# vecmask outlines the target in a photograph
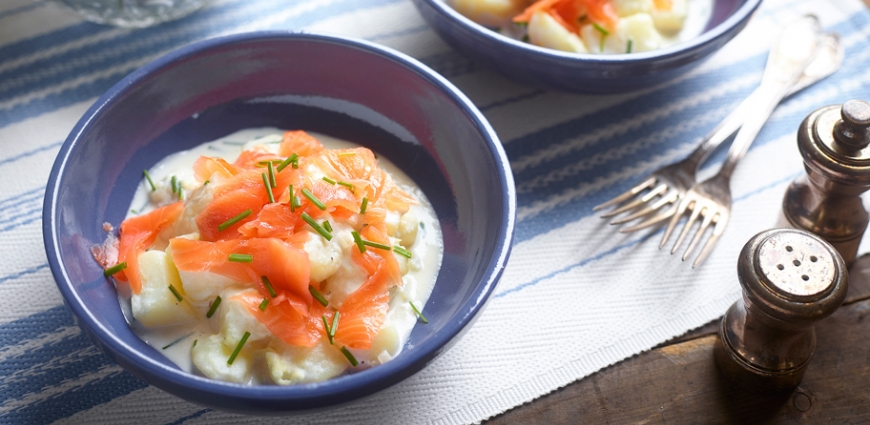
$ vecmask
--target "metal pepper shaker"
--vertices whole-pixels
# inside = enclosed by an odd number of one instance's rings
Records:
[[[839,251],[848,267],[854,262],[860,242],[870,220],[870,216],[864,206],[860,195],[870,188],[870,111],[870,104],[859,100],[850,100],[841,105],[834,105],[821,108],[808,115],[800,126],[798,133],[798,147],[805,165],[806,174],[797,178],[787,189],[783,202],[783,212],[790,225],[818,235],[830,243]]]
[[[783,228],[761,232],[748,241],[740,253],[737,266],[739,282],[743,290],[743,297],[731,306],[721,321],[718,341],[714,349],[714,358],[721,372],[740,386],[752,391],[765,392],[786,390],[796,387],[800,382],[815,350],[816,341],[813,323],[833,313],[845,299],[848,282],[848,272],[841,257],[832,245],[817,236],[801,230]]]

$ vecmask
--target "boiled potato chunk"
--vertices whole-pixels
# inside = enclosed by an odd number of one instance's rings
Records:
[[[333,346],[322,340],[312,347],[298,347],[289,345],[276,338],[270,345],[265,355],[270,374],[274,382],[281,385],[323,381],[341,374],[349,364],[347,360],[337,347]]]
[[[653,9],[653,0],[611,0],[614,9],[619,17],[624,17],[639,13],[650,13]]]
[[[199,338],[191,350],[192,361],[202,374],[212,379],[238,383],[246,383],[249,379],[252,364],[251,351],[246,345],[229,366],[228,361],[240,341],[234,341],[231,346],[224,344],[224,337],[219,334],[214,334],[204,338]]]
[[[482,25],[494,27],[498,27],[502,25],[508,20],[522,11],[528,1],[522,0],[453,0],[453,6],[458,12],[470,19]]]
[[[545,12],[537,12],[531,18],[528,25],[528,30],[529,41],[533,44],[543,47],[574,53],[589,53],[582,40],[575,34],[569,31],[555,20],[552,16]]]
[[[235,345],[243,336],[246,331],[250,333],[248,344],[268,338],[272,338],[272,333],[257,318],[252,315],[244,304],[238,299],[229,294],[225,293],[222,296],[222,302],[219,307],[220,311],[221,329],[224,335],[224,345]],[[256,293],[256,290],[247,290]]]
[[[323,283],[322,287],[322,291],[327,297],[332,307],[340,308],[344,300],[364,283],[368,276],[363,269],[351,261],[342,261],[338,270]]]
[[[140,278],[142,283],[141,293],[132,295],[131,300],[132,313],[135,318],[146,327],[152,328],[189,323],[196,319],[194,310],[185,298],[183,287],[180,280],[178,271],[165,253],[161,251],[147,251],[139,255]],[[168,287],[173,285],[183,299],[180,303]]]
[[[400,340],[400,336],[395,326],[388,321],[380,330],[377,336],[374,338],[370,352],[373,356],[371,357],[378,359],[382,362],[393,358],[401,351],[402,347]]]
[[[413,210],[410,210],[404,214],[403,214],[399,222],[396,236],[400,239],[400,244],[406,248],[410,248],[415,242],[419,226],[419,221]]]
[[[675,33],[680,31],[683,27],[688,11],[688,0],[672,0],[672,5],[670,10],[663,10],[655,8],[652,10],[651,15],[656,29],[663,33]]]
[[[207,303],[214,300],[220,293],[227,289],[240,284],[239,282],[224,276],[215,273],[207,272],[195,272],[179,271],[179,275],[183,284],[184,289],[193,302],[200,303]]]
[[[589,46],[590,50],[596,53],[618,54],[627,53],[629,39],[632,43],[632,52],[641,52],[659,49],[663,40],[657,31],[649,14],[640,13],[620,19],[615,30],[605,35],[591,24],[583,26],[580,31],[583,40]],[[601,40],[604,36],[603,50]]]
[[[313,232],[309,232],[309,236],[303,247],[308,254],[310,265],[310,279],[316,282],[320,282],[325,280],[339,269],[341,263],[342,251],[339,240],[335,237],[328,241],[318,233]]]

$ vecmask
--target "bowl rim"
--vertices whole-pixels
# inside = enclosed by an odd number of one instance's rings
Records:
[[[689,40],[679,42],[665,48],[644,52],[625,54],[606,55],[586,53],[574,53],[541,47],[510,38],[487,28],[464,16],[448,4],[446,0],[412,0],[426,3],[442,15],[472,30],[478,35],[491,42],[504,43],[512,48],[518,49],[523,54],[547,60],[582,61],[594,62],[605,66],[642,62],[652,59],[667,59],[676,58],[714,42],[719,38],[750,17],[758,7],[762,0],[745,0],[743,4],[719,25]]]
[[[394,49],[356,38],[331,34],[270,30],[234,34],[195,42],[172,51],[146,64],[117,82],[90,107],[76,124],[60,148],[48,178],[43,207],[43,240],[51,272],[66,304],[78,319],[77,324],[98,341],[97,345],[130,372],[161,388],[178,386],[236,400],[256,411],[291,411],[332,406],[352,401],[388,387],[415,374],[454,343],[475,319],[490,298],[505,268],[514,239],[517,203],[513,176],[504,150],[495,132],[478,108],[457,88],[445,78],[419,61]],[[197,376],[155,361],[148,356],[135,350],[99,323],[79,297],[61,261],[60,239],[57,230],[62,224],[57,220],[58,198],[63,172],[84,131],[100,116],[114,99],[133,89],[152,74],[190,57],[217,48],[237,44],[269,40],[327,43],[367,51],[406,69],[426,81],[456,104],[472,123],[484,140],[488,151],[500,173],[496,176],[503,193],[501,221],[495,240],[496,249],[485,269],[481,281],[459,309],[455,318],[410,351],[405,351],[390,362],[356,373],[316,383],[286,386],[272,385],[246,385],[230,383]],[[275,402],[283,402],[284,407],[275,408]],[[262,404],[268,404],[271,408],[262,409]],[[313,406],[300,406],[310,402]]]

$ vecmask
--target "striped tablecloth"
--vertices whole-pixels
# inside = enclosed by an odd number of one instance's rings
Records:
[[[870,99],[870,15],[858,0],[766,0],[746,30],[697,70],[667,85],[618,96],[586,96],[544,91],[514,83],[474,64],[444,44],[422,20],[409,0],[222,0],[180,21],[140,30],[125,30],[88,23],[51,5],[25,0],[0,1],[0,423],[359,423],[474,423],[529,401],[716,318],[740,295],[734,268],[739,248],[754,234],[775,225],[784,188],[802,169],[793,138],[799,122],[814,108],[855,98]],[[482,110],[502,139],[516,178],[519,206],[516,239],[512,257],[492,300],[478,322],[454,348],[414,377],[363,401],[314,414],[276,419],[245,417],[202,408],[150,387],[110,361],[84,337],[63,305],[46,262],[40,229],[44,188],[56,152],[74,124],[95,99],[118,80],[147,61],[187,43],[219,35],[265,29],[290,29],[345,34],[384,44],[417,58],[452,81]],[[733,176],[735,202],[731,224],[711,257],[698,271],[657,249],[659,232],[622,235],[592,214],[591,207],[620,192],[657,167],[682,157],[759,82],[769,42],[782,23],[806,13],[817,13],[826,29],[841,33],[847,51],[841,71],[780,105]]]

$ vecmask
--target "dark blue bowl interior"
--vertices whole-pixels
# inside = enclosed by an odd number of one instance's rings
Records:
[[[740,32],[762,0],[714,0],[712,11],[703,33],[694,39],[655,51],[622,55],[573,54],[539,47],[503,36],[464,17],[449,6],[447,0],[413,0],[423,17],[445,41],[470,58],[518,82],[543,88],[596,94],[619,93],[651,87],[673,79],[697,66]]]
[[[123,367],[154,385],[189,400],[220,409],[243,412],[272,413],[325,407],[366,396],[410,376],[448,348],[473,320],[492,291],[506,261],[512,240],[515,209],[513,180],[496,136],[469,101],[443,79],[407,57],[369,44],[333,37],[280,33],[260,33],[223,38],[193,45],[153,62],[116,85],[85,114],[63,146],[50,176],[45,205],[44,234],[49,262],[64,298],[89,336]],[[118,226],[125,216],[134,191],[141,182],[142,172],[166,156],[241,129],[268,126],[315,131],[356,142],[391,160],[419,184],[435,207],[444,235],[445,255],[434,291],[424,310],[430,324],[416,326],[403,353],[390,363],[323,383],[295,386],[243,386],[213,381],[183,372],[130,331],[120,311],[115,290],[91,256],[90,247],[105,240],[104,221]]]

